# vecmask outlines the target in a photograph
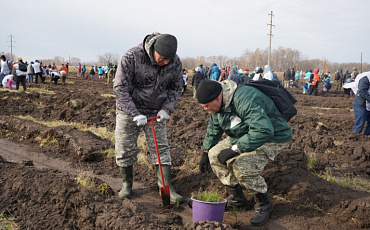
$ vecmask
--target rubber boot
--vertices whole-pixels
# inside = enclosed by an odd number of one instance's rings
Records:
[[[238,185],[234,186],[235,187],[229,186],[225,186],[227,187],[227,191],[230,196],[227,198],[227,202],[225,210],[227,211],[238,210],[249,210],[253,207],[252,206],[245,196],[243,192],[242,188],[239,183]]]
[[[118,195],[120,199],[130,198],[132,194],[133,176],[133,166],[129,166],[127,167],[120,167],[120,173],[122,177],[122,187]]]
[[[256,204],[255,204],[254,208],[254,212],[251,218],[250,223],[254,226],[260,226],[266,223],[269,219],[270,213],[272,212],[273,208],[273,204],[268,194],[269,193],[256,193],[254,196]]]
[[[162,170],[165,183],[165,184],[169,186],[170,192],[170,201],[174,203],[183,203],[184,201],[183,197],[176,192],[173,187],[171,183],[171,166],[169,165],[162,165]],[[162,186],[162,182],[159,167],[160,166],[156,165],[156,174],[158,178],[158,187],[161,188]]]

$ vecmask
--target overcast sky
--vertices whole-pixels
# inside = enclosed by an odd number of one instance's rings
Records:
[[[224,55],[231,57],[239,57],[247,49],[253,51],[257,48],[266,49],[269,43],[269,29],[267,25],[270,21],[269,13],[273,10],[273,27],[272,50],[280,46],[298,50],[310,59],[327,59],[331,62],[361,62],[361,51],[364,62],[370,63],[370,0],[364,0],[242,0],[97,0],[0,0],[0,52],[10,52],[10,35],[14,35],[13,53],[27,61],[51,58],[56,56],[81,58],[81,61],[96,61],[98,55],[108,52],[123,55],[128,49],[141,43],[144,37],[154,31],[173,34],[178,38],[178,56],[183,57],[213,56]]]

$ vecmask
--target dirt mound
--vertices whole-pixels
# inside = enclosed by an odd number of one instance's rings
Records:
[[[115,99],[112,93],[112,86],[106,84],[104,79],[91,80],[71,78],[66,86],[50,84],[30,84],[28,93],[0,89],[0,119],[1,137],[11,140],[9,148],[16,154],[16,145],[26,145],[42,154],[46,155],[50,161],[58,159],[70,164],[64,171],[34,167],[30,161],[11,163],[0,152],[0,211],[10,217],[15,217],[21,229],[199,229],[203,228],[228,229],[250,229],[249,219],[252,211],[225,214],[223,225],[210,222],[198,223],[191,223],[191,210],[186,204],[178,205],[174,204],[169,208],[163,208],[158,192],[154,170],[150,165],[139,163],[134,165],[134,194],[131,200],[118,200],[116,193],[120,187],[118,168],[113,158],[102,154],[105,149],[113,148],[113,144],[87,131],[81,131],[72,126],[48,127],[33,121],[26,120],[17,116],[30,116],[37,120],[74,122],[96,127],[105,127],[108,131],[113,132],[115,123]],[[369,137],[351,134],[354,117],[352,107],[353,99],[341,93],[332,92],[322,96],[314,96],[302,95],[299,89],[290,90],[298,101],[296,105],[299,114],[290,121],[294,139],[277,157],[275,161],[269,163],[263,173],[272,195],[275,208],[270,221],[260,229],[337,229],[353,229],[370,228],[370,193],[346,188],[327,181],[310,173],[307,166],[313,155],[317,161],[312,170],[330,172],[334,175],[347,175],[350,180],[356,177],[370,180],[370,146]],[[209,114],[203,111],[194,99],[190,91],[185,91],[168,123],[168,137],[171,150],[173,182],[174,188],[188,200],[193,192],[203,189],[219,190],[226,198],[226,192],[223,186],[211,171],[204,174],[200,173],[197,166],[202,150],[202,141],[206,130]],[[78,181],[76,171],[92,171],[94,188],[87,188]],[[49,139],[48,144],[42,145],[37,139]],[[251,194],[246,192],[247,197],[251,200]],[[37,93],[31,90],[37,88]]]

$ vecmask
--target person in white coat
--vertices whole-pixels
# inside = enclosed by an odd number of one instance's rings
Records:
[[[38,78],[40,78],[41,82],[44,83],[44,79],[42,75],[43,72],[42,71],[40,64],[38,60],[37,61],[36,59],[34,64],[32,64],[33,70],[34,68],[35,81],[36,85],[38,82]]]
[[[265,65],[264,67],[264,71],[263,78],[269,80],[273,80],[273,75],[271,71],[271,69],[269,65]]]
[[[15,89],[16,87],[16,81],[13,76],[13,75],[10,74],[10,75],[5,76],[3,80],[2,81],[2,85],[6,88]]]
[[[9,74],[10,74],[9,64],[12,64],[7,60],[6,59],[5,55],[1,55],[0,60],[1,58],[0,65],[0,70],[1,68],[0,75],[0,80],[2,80],[3,77]],[[1,84],[1,81],[0,82]]]

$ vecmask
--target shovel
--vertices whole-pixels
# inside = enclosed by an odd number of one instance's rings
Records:
[[[168,185],[166,185],[164,180],[161,163],[159,153],[158,148],[155,131],[154,124],[153,120],[160,118],[161,117],[157,116],[155,117],[151,117],[146,120],[151,122],[151,124],[154,141],[156,151],[158,162],[160,173],[162,183],[162,187],[160,189],[160,195],[162,199],[163,204],[165,207],[170,205],[170,190]]]

